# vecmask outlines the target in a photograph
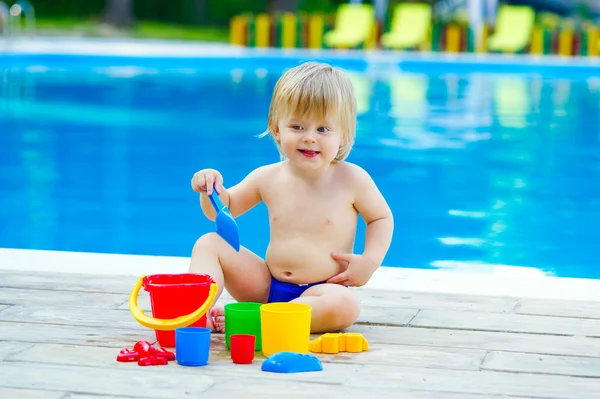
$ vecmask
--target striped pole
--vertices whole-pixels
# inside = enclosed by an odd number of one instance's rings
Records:
[[[309,17],[309,32],[308,47],[315,49],[323,47],[323,41],[322,41],[324,33],[324,17],[320,14],[314,14]]]
[[[246,39],[247,17],[240,15],[238,15],[231,18],[230,23],[230,43],[234,45],[246,45]]]
[[[543,54],[544,50],[544,37],[542,28],[538,26],[534,26],[532,33],[532,38],[530,48],[530,54]]]
[[[587,31],[587,56],[598,56],[599,36],[598,28],[594,26],[590,26]]]
[[[297,39],[297,19],[295,15],[291,13],[284,13],[282,19],[282,48],[295,48]]]
[[[377,48],[378,28],[377,23],[374,23],[370,33],[368,37],[365,41],[364,46],[365,49],[375,49]]]
[[[256,15],[255,24],[255,43],[256,47],[269,47],[270,43],[270,15],[263,13]]]
[[[456,53],[460,51],[460,45],[461,35],[460,28],[453,24],[452,24],[447,27],[446,34],[446,51]]]
[[[487,45],[489,33],[489,27],[487,23],[483,23],[481,29],[481,35],[480,39],[476,41],[476,46],[475,48],[477,53],[485,53],[487,50]]]
[[[559,34],[558,53],[563,56],[571,56],[572,54],[573,36],[573,32],[571,28],[567,27],[560,30]]]

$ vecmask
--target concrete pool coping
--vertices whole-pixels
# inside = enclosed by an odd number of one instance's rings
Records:
[[[438,262],[438,269],[421,269],[381,266],[366,286],[360,288],[383,291],[402,291],[489,296],[592,301],[600,301],[600,280],[592,279],[559,277],[547,274],[537,269],[515,266],[452,262]],[[95,253],[0,248],[0,270],[24,272],[36,272],[77,273],[114,276],[137,276],[161,273],[180,273],[188,271],[189,257],[178,257]]]
[[[131,57],[207,58],[214,57],[241,58],[266,56],[310,58],[308,57],[322,57],[344,60],[350,59],[370,62],[394,64],[400,62],[466,64],[526,67],[530,70],[540,67],[552,67],[576,69],[586,68],[586,70],[600,68],[600,57],[514,54],[470,53],[412,52],[379,49],[369,50],[305,49],[252,48],[221,43],[148,39],[48,37],[23,38],[0,39],[0,56],[23,55],[73,55]]]

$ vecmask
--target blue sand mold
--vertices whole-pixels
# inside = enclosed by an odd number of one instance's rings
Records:
[[[261,370],[263,371],[281,373],[307,372],[314,371],[320,371],[323,369],[320,360],[313,355],[290,352],[279,352],[266,358],[262,364]]]

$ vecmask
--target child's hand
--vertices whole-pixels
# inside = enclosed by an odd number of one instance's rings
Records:
[[[213,185],[216,189],[217,194],[222,194],[225,190],[223,186],[223,178],[221,174],[216,170],[212,169],[204,169],[196,173],[195,173],[191,181],[191,185],[194,192],[206,192],[208,196],[213,193]]]
[[[332,257],[343,265],[347,265],[345,270],[327,280],[327,283],[341,284],[341,285],[357,287],[362,286],[367,283],[371,276],[378,266],[369,258],[362,255],[333,253]]]

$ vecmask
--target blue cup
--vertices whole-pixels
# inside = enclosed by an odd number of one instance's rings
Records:
[[[194,367],[207,365],[210,350],[211,330],[207,328],[197,327],[186,327],[184,328],[179,328],[175,330],[175,345],[176,359],[177,363],[183,366],[190,366]]]

